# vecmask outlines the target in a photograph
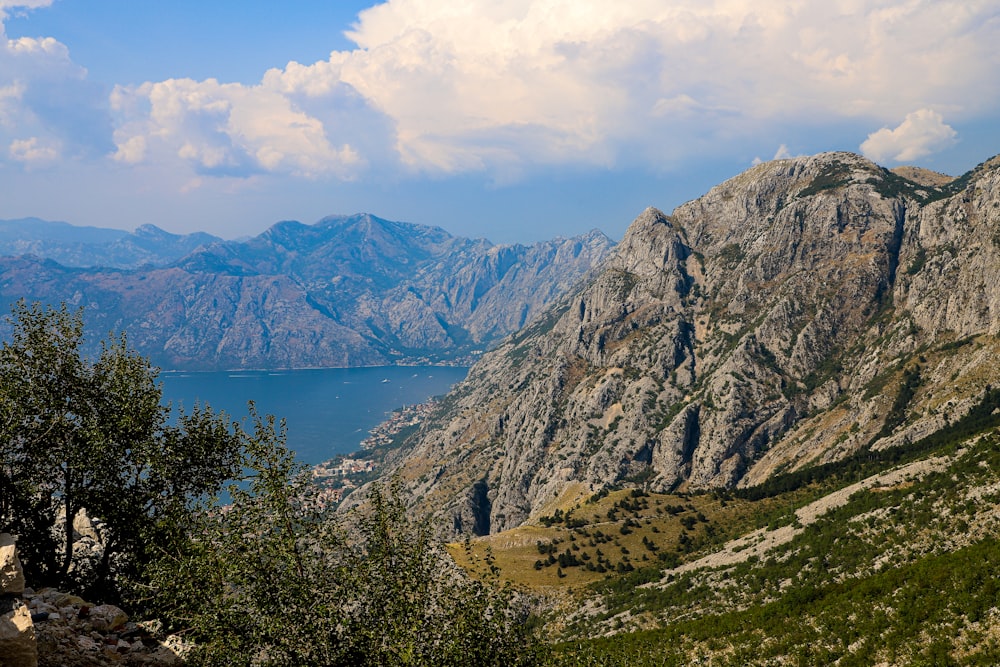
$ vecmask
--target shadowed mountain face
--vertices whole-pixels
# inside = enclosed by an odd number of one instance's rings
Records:
[[[502,336],[514,331],[604,259],[614,243],[598,232],[526,246],[494,246],[486,241],[454,237],[441,229],[384,220],[364,214],[327,218],[314,225],[283,221],[250,241],[206,243],[166,265],[141,269],[74,268],[29,256],[0,259],[0,296],[9,301],[22,298],[84,306],[90,331],[126,330],[131,344],[165,368],[190,369],[337,367],[402,363],[464,361]],[[131,236],[152,235],[152,229],[142,228]]]
[[[913,182],[852,154],[834,153],[758,165],[666,215],[652,208],[640,215],[599,271],[479,361],[424,429],[405,443],[386,472],[404,475],[417,501],[438,512],[450,533],[501,531],[542,513],[548,503],[618,484],[641,484],[657,491],[750,485],[778,474],[842,457],[867,447],[881,448],[913,442],[968,412],[1000,376],[1000,160],[996,159],[945,185]]]

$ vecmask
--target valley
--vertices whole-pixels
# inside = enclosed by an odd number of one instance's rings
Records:
[[[881,0],[877,2],[301,0],[293,3],[0,0],[0,576],[0,667],[1000,667],[1000,0]]]

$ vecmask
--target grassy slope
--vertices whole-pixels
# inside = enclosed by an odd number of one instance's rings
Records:
[[[551,662],[570,665],[779,664],[1000,664],[1000,467],[1000,411],[986,406],[975,423],[959,421],[932,440],[912,444],[913,454],[849,462],[795,484],[779,485],[757,500],[712,495],[646,495],[625,490],[582,501],[570,497],[541,523],[451,547],[457,561],[474,571],[484,571],[489,548],[502,575],[517,587],[546,595],[552,609],[546,617],[549,635],[566,642],[556,646]],[[565,567],[548,562],[551,543],[554,558],[562,555]]]

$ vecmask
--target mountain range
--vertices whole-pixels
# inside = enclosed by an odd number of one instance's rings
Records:
[[[347,367],[404,363],[466,363],[499,338],[516,330],[604,259],[615,243],[596,230],[573,239],[557,239],[530,245],[494,245],[487,241],[454,237],[440,228],[390,221],[367,214],[328,217],[312,225],[291,221],[278,223],[259,236],[242,241],[222,241],[206,234],[172,235],[149,225],[129,233],[28,220],[0,222],[0,249],[11,256],[0,258],[0,299],[12,301],[18,298],[82,306],[90,332],[127,331],[130,344],[163,368],[199,370],[251,368]]]
[[[598,270],[547,308],[530,325],[500,342],[440,404],[434,417],[387,455],[385,475],[402,477],[419,507],[437,516],[446,535],[504,533],[600,492],[622,487],[662,493],[752,487],[855,456],[907,447],[940,431],[977,408],[1000,380],[1000,159],[995,158],[956,180],[917,169],[894,173],[852,153],[831,153],[760,164],[667,214],[647,208]]]
[[[218,237],[202,232],[185,235],[172,234],[150,224],[140,226],[134,232],[94,227],[77,226],[64,222],[47,221],[36,218],[24,218],[13,220],[0,220],[0,256],[11,257],[27,255],[53,260],[67,267],[98,267],[134,269],[146,266],[164,265],[177,260],[202,246],[223,241]]]
[[[130,312],[129,338],[189,363],[297,363],[291,350],[313,350],[343,361],[453,359],[503,335],[450,394],[421,408],[423,422],[408,423],[372,451],[381,477],[413,504],[414,516],[432,515],[442,536],[465,539],[444,546],[460,568],[489,581],[506,580],[538,611],[547,665],[995,665],[1000,654],[1000,363],[1000,156],[956,179],[911,166],[890,171],[852,153],[827,153],[757,165],[669,213],[647,208],[616,247],[598,233],[526,247],[502,247],[365,215],[330,218],[313,225],[281,223],[254,240],[207,244],[152,268],[73,268],[34,256],[1,260],[0,289],[10,295],[61,294],[120,327]],[[343,509],[365,502],[365,487],[348,495]]]

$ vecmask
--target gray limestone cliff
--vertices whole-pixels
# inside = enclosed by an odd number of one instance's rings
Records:
[[[436,416],[392,454],[385,475],[400,474],[420,506],[436,512],[450,534],[497,532],[523,523],[559,502],[613,485],[643,485],[654,490],[712,488],[754,484],[778,473],[842,457],[865,447],[877,448],[913,442],[967,412],[1000,377],[1000,162],[996,158],[957,180],[903,178],[851,153],[831,153],[758,165],[666,215],[652,208],[643,212],[599,271],[474,365],[468,378],[443,401]]]

